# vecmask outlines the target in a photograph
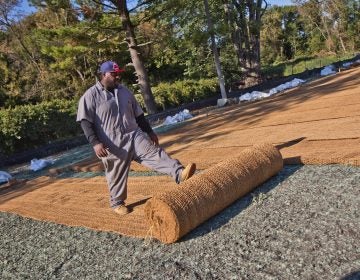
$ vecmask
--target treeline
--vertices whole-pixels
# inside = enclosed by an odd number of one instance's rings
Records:
[[[115,1],[70,0],[46,1],[34,0],[28,1],[38,10],[34,14],[22,17],[16,17],[17,0],[4,1],[0,0],[0,107],[8,107],[20,104],[36,103],[55,98],[78,98],[95,80],[98,64],[103,60],[113,59],[126,68],[126,72],[123,76],[123,82],[139,93],[136,73],[129,51],[129,46],[117,3],[126,1]],[[359,49],[360,41],[360,0],[323,0],[295,1],[297,6],[273,7],[267,6],[265,1],[210,0],[210,12],[214,22],[214,30],[209,30],[215,34],[227,88],[233,85],[247,83],[245,73],[256,76],[256,68],[275,64],[298,57],[354,52]],[[209,35],[202,1],[178,0],[137,1],[138,6],[130,10],[131,20],[137,40],[136,50],[141,54],[149,76],[150,84],[154,87],[160,83],[186,79],[195,80],[217,77],[209,42]],[[249,6],[243,2],[255,2]],[[262,2],[261,9],[255,3]],[[248,16],[257,17],[256,21]]]
[[[263,64],[267,65],[305,56],[325,56],[348,53],[353,53],[359,50],[360,44],[360,38],[358,35],[360,31],[360,1],[352,0],[326,0],[322,1],[316,0],[292,0],[297,6],[273,7],[266,12],[262,20],[261,43],[261,55]]]
[[[150,113],[217,94],[218,90],[214,59],[210,37],[215,38],[216,50],[220,57],[226,90],[235,90],[261,82],[280,64],[290,60],[313,58],[320,56],[339,56],[359,50],[360,44],[360,0],[294,0],[294,6],[277,7],[267,5],[267,1],[207,0],[213,24],[209,30],[203,1],[183,0],[141,0],[137,1],[115,0],[33,0],[27,1],[36,8],[36,13],[24,16],[18,13],[20,0],[0,0],[0,115],[8,118],[9,110],[19,106],[40,104],[53,100],[71,100],[74,104],[87,88],[95,82],[99,63],[106,60],[115,60],[127,70],[122,76],[122,82],[136,93],[137,98],[146,111]],[[0,139],[11,139],[9,130],[5,131],[2,123]],[[49,132],[50,137],[64,137]]]

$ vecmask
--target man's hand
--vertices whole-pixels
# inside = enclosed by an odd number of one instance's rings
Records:
[[[157,135],[153,132],[152,132],[148,134],[150,138],[154,145],[158,146],[159,145],[159,141]]]
[[[97,157],[102,158],[100,157],[105,157],[109,154],[108,153],[106,149],[102,143],[100,143],[95,145],[94,144],[93,148]]]

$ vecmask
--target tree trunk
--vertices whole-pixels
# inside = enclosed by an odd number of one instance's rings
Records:
[[[127,7],[126,0],[118,0],[117,5],[122,22],[123,27],[126,33],[126,42],[127,42],[131,57],[137,76],[137,80],[143,97],[147,112],[150,114],[156,113],[157,111],[156,106],[153,95],[151,89],[148,75],[144,65],[143,59],[139,49],[137,43],[133,26],[130,19],[129,12]]]
[[[235,21],[232,15],[233,9],[233,8],[232,4],[228,3],[227,4],[225,0],[224,7],[225,13],[228,26],[229,26],[230,36],[233,45],[238,61],[238,65],[241,66],[242,64],[241,62],[243,57],[241,53],[242,49],[241,47],[242,43],[241,38],[241,31],[238,25],[235,24]]]
[[[215,38],[213,30],[213,26],[209,10],[208,0],[204,0],[205,11],[207,19],[208,25],[208,30],[210,33],[212,50],[213,52],[216,69],[219,82],[220,89],[222,98],[225,99],[227,98],[227,94],[226,92],[224,80],[221,68],[220,60],[218,52],[216,45]]]
[[[255,4],[253,1],[231,0],[225,0],[224,2],[225,11],[231,32],[231,39],[238,59],[238,63],[242,71],[243,80],[242,82],[246,87],[251,86],[260,82],[261,78],[260,51],[260,28],[262,12],[261,6],[262,2],[261,0],[257,0]]]
[[[260,52],[260,37],[261,15],[261,7],[262,1],[258,0],[257,3],[250,1],[248,3],[249,16],[248,27],[249,32],[248,37],[250,38],[249,43],[249,58],[248,56],[249,63],[248,76],[246,82],[246,86],[251,86],[257,84],[261,81],[261,77]]]

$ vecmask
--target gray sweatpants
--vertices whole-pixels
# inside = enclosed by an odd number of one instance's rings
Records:
[[[121,149],[122,159],[110,153],[107,157],[101,158],[105,168],[106,177],[110,194],[110,206],[113,208],[123,203],[127,197],[127,182],[131,161],[134,160],[139,163],[156,171],[167,174],[173,177],[176,182],[179,183],[181,173],[184,168],[178,160],[172,158],[161,148],[153,144],[146,133],[145,133],[139,129],[133,133],[124,136],[122,141],[123,141]]]

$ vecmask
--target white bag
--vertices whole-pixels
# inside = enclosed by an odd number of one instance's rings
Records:
[[[34,171],[37,171],[42,169],[49,165],[51,165],[54,163],[50,160],[45,160],[41,159],[39,160],[35,158],[31,160],[30,169]]]
[[[0,183],[8,182],[11,178],[12,180],[12,176],[8,173],[3,171],[0,171]]]

